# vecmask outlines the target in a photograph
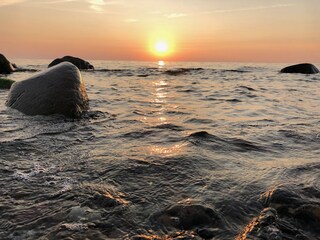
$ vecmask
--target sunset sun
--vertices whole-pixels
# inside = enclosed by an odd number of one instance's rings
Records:
[[[157,43],[156,41],[155,48],[156,52],[160,54],[163,54],[168,52],[169,48],[168,43],[165,41],[158,41]]]
[[[169,43],[166,41],[162,40],[160,41],[156,41],[153,48],[154,53],[159,56],[163,56],[168,55],[170,50]]]

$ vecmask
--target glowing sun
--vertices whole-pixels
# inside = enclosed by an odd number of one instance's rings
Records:
[[[168,42],[164,41],[157,41],[154,46],[154,52],[158,55],[164,55],[168,54],[169,50],[169,46]]]

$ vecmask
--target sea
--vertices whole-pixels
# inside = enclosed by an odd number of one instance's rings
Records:
[[[95,71],[81,71],[90,102],[88,111],[79,119],[71,119],[61,116],[28,116],[4,106],[9,90],[0,90],[0,239],[6,240],[113,239],[157,240],[162,239],[290,239],[320,240],[320,74],[279,74],[280,69],[290,64],[178,62],[90,61],[95,67]],[[30,71],[15,72],[7,77],[16,81],[20,81],[46,69],[51,60],[15,59],[17,65]]]

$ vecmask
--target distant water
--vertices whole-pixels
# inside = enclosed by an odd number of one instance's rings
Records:
[[[287,64],[168,63],[159,67],[157,63],[92,61],[97,71],[82,71],[90,101],[90,109],[81,120],[66,119],[60,116],[26,116],[4,105],[8,91],[0,90],[0,239],[147,239],[296,239],[320,239],[320,75],[280,74],[279,70]],[[50,60],[18,60],[14,63],[25,68],[41,70],[45,69]],[[31,72],[18,72],[9,76],[17,82],[35,74]]]

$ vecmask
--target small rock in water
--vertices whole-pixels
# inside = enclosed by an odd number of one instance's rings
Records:
[[[54,66],[63,62],[69,62],[76,66],[77,67],[81,70],[94,70],[94,66],[88,62],[82,59],[76,57],[70,56],[65,56],[61,58],[58,58],[52,61],[48,66],[49,68]]]
[[[157,223],[163,225],[167,227],[171,227],[179,229],[188,230],[193,229],[197,227],[202,227],[206,226],[210,227],[219,225],[220,218],[216,212],[212,209],[201,205],[175,205],[157,214],[155,214],[154,218]]]
[[[8,74],[12,73],[15,69],[14,65],[11,63],[10,62],[3,54],[0,54],[0,74]]]
[[[15,81],[5,78],[0,78],[0,89],[10,89],[11,86]]]
[[[319,73],[319,70],[312,64],[308,63],[304,63],[302,64],[298,64],[289,66],[282,69],[281,70],[280,72],[283,73],[297,73],[308,74],[312,74]]]

